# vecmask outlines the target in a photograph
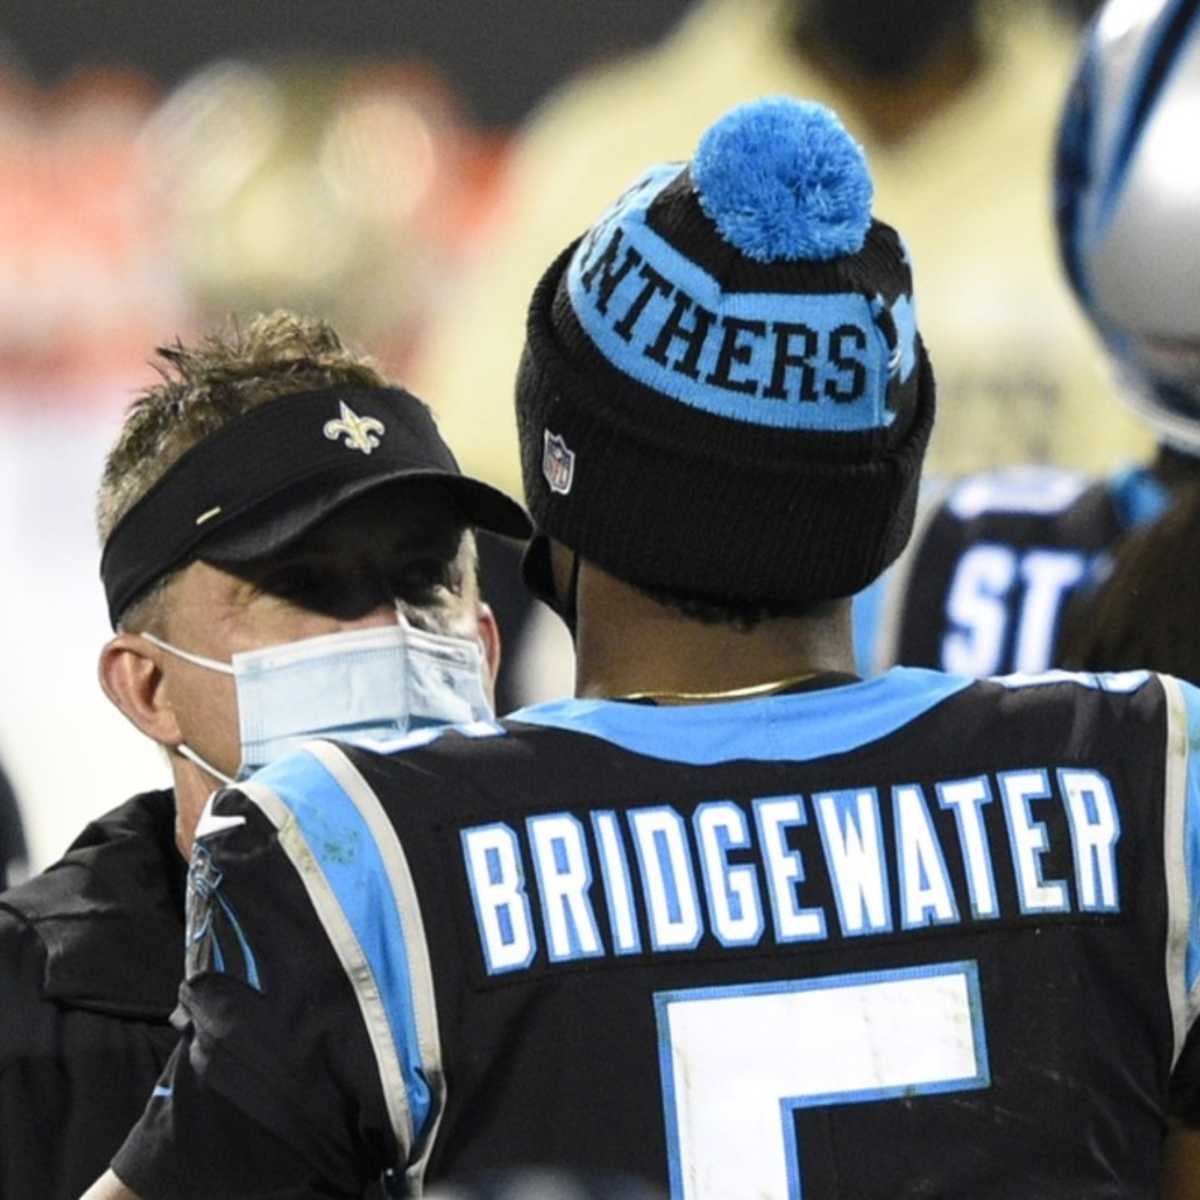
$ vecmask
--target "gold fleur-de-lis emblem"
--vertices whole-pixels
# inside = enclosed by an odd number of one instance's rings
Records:
[[[324,436],[331,440],[345,439],[343,443],[347,448],[359,450],[368,455],[379,445],[381,437],[385,432],[385,426],[381,421],[373,417],[359,417],[343,400],[339,404],[340,414],[339,418],[327,421],[324,426]]]

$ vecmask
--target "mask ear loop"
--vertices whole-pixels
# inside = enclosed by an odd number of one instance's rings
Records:
[[[174,749],[183,757],[194,763],[198,767],[226,786],[236,786],[236,780],[215,767],[185,743],[181,742]]]
[[[231,675],[236,674],[231,664],[185,651],[148,632],[143,631],[139,635],[149,641],[157,647],[179,658],[199,666]]]
[[[229,664],[185,651],[148,632],[143,631],[140,635],[157,647],[177,657],[202,667],[231,675],[235,674],[233,667]],[[175,751],[224,785],[233,786],[237,780],[218,769],[185,743],[181,742],[175,747]]]

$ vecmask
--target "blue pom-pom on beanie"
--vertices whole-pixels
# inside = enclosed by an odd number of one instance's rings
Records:
[[[860,251],[870,227],[873,187],[861,147],[851,138],[835,113],[818,103],[781,96],[765,98],[734,108],[703,134],[692,163],[692,176],[703,212],[715,223],[723,239],[752,259],[765,262],[784,260],[828,260]]]

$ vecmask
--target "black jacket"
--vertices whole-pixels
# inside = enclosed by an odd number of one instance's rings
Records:
[[[143,1108],[178,1036],[169,1022],[183,970],[185,863],[174,844],[174,794],[161,791],[142,794],[88,825],[61,860],[40,875],[0,895],[0,1200],[74,1200],[103,1172]]]
[[[0,891],[7,887],[9,870],[14,863],[26,861],[27,853],[19,807],[10,783],[1,767],[0,769]]]

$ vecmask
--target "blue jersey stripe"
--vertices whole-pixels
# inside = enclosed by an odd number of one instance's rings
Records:
[[[1200,974],[1200,755],[1196,752],[1200,742],[1200,689],[1179,679],[1177,682],[1186,705],[1188,742],[1184,812],[1184,859],[1188,888],[1188,942],[1185,965],[1185,983],[1189,993],[1195,985]]]
[[[357,805],[320,761],[305,751],[285,756],[255,775],[255,782],[269,787],[290,810],[356,938],[376,983],[398,1055],[412,1118],[414,1144],[419,1143],[432,1113],[431,1092],[421,1057],[404,927],[379,848]]]
[[[879,677],[849,685],[738,701],[658,707],[612,700],[567,699],[527,708],[511,714],[510,720],[592,735],[635,753],[674,762],[703,765],[739,760],[766,761],[806,761],[847,752],[890,735],[974,682],[971,678],[911,668],[894,668]]]
[[[243,930],[232,908],[221,895],[218,891],[214,898],[221,907],[235,932],[243,957],[247,983],[258,990],[262,990],[255,957]],[[219,954],[219,945],[214,937],[213,943],[214,953]]]

